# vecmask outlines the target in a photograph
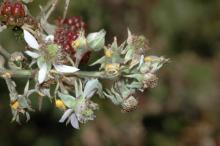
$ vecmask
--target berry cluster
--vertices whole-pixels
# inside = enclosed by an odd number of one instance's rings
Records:
[[[62,19],[58,20],[56,33],[55,34],[55,42],[62,46],[63,51],[69,54],[74,58],[74,57],[76,50],[72,45],[73,43],[79,36],[80,31],[86,31],[86,27],[84,22],[81,17],[76,16],[74,17],[67,18],[63,20]],[[85,57],[82,58],[88,57],[88,52]]]
[[[26,16],[25,11],[24,5],[20,2],[2,2],[0,5],[0,18],[1,22],[8,24],[8,25],[19,26],[23,24],[24,18]]]

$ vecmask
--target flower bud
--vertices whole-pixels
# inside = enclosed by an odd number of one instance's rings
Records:
[[[76,49],[81,48],[86,46],[86,39],[84,35],[84,32],[81,32],[79,37],[74,41],[72,41],[71,46]]]
[[[106,33],[105,30],[101,30],[101,31],[93,33],[90,33],[87,37],[87,41],[90,48],[96,51],[98,51],[102,49],[104,47],[105,43],[105,37]]]
[[[158,81],[158,77],[155,75],[151,73],[146,73],[148,74],[144,74],[144,81],[143,79],[144,88],[149,88],[147,87],[153,88],[157,86]]]
[[[60,109],[63,110],[67,109],[66,108],[66,106],[65,106],[63,101],[59,99],[58,98],[55,102],[55,106]]]
[[[117,76],[119,75],[120,68],[120,64],[116,63],[112,63],[114,64],[107,64],[105,67],[105,72],[108,74],[106,75],[114,76],[112,77]]]
[[[130,112],[136,109],[138,104],[138,103],[137,99],[133,96],[129,96],[126,100],[123,101],[122,106],[122,111],[125,112]]]

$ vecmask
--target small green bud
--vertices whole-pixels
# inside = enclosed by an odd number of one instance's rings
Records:
[[[84,32],[82,31],[77,39],[71,43],[71,46],[76,49],[83,48],[85,48],[86,44],[86,40],[87,41],[85,37]]]
[[[105,38],[106,32],[105,30],[101,30],[101,31],[93,33],[90,33],[87,37],[87,41],[90,48],[96,51],[98,51],[102,49],[104,47],[105,43]]]

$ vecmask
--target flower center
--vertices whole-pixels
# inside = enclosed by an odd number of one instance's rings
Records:
[[[59,46],[56,44],[49,44],[49,46],[48,44],[44,50],[44,54],[45,60],[50,61],[55,61],[55,60],[57,57],[59,49]]]
[[[115,76],[119,75],[120,68],[120,64],[116,63],[111,63],[113,64],[106,64],[105,68],[105,72],[108,74],[106,75]]]

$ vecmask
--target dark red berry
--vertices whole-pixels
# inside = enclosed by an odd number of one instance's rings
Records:
[[[15,17],[24,17],[25,16],[25,12],[23,4],[19,2],[16,2],[13,7],[12,10],[12,15]]]
[[[85,31],[85,23],[82,19],[81,17],[75,16],[76,17],[72,17],[64,19],[65,20],[59,19],[57,21],[57,27],[55,35],[55,42],[62,46],[62,50],[72,56],[73,59],[75,59],[75,55],[76,51],[74,47],[72,45],[73,41],[74,41],[79,37],[79,33],[82,31]],[[86,53],[83,58],[83,62],[87,62],[89,58],[90,54],[89,56],[90,53]]]
[[[12,12],[12,6],[10,2],[6,2],[6,4],[5,2],[2,8],[1,13],[1,14],[5,16],[10,16]]]
[[[62,27],[63,29],[68,30],[73,32],[77,32],[81,30],[85,30],[86,29],[85,24],[82,19],[82,18],[78,16],[74,16],[74,17],[67,18],[63,20],[62,19],[58,19],[58,27]]]

